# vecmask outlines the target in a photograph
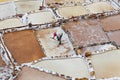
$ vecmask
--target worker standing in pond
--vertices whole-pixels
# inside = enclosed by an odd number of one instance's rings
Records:
[[[57,40],[59,41],[59,45],[61,45],[61,41],[63,34],[62,32],[61,34],[57,35]]]
[[[56,36],[57,38],[57,33],[55,31],[53,34],[53,38],[54,40]]]

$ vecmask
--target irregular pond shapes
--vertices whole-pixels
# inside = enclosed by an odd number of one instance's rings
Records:
[[[89,11],[83,6],[67,6],[69,7],[64,7],[58,8],[58,14],[63,17],[66,18],[71,18],[73,16],[79,16],[87,14],[89,14]]]
[[[75,77],[80,78],[84,78],[82,77],[90,78],[89,72],[88,71],[88,67],[84,60],[80,58],[73,58],[69,59],[65,59],[53,60],[46,60],[33,64],[34,67],[41,67],[47,70],[48,70],[59,73],[59,74],[63,74],[67,76],[72,76],[70,77],[77,78]]]
[[[63,29],[68,32],[68,34],[73,42],[73,44],[75,47],[84,46],[84,47],[89,45],[96,44],[104,43],[109,41],[105,33],[102,28],[102,27],[98,22],[96,19],[94,20],[86,20],[76,21],[70,22],[72,21],[65,23],[62,27]]]
[[[34,69],[26,66],[24,67],[23,67],[21,71],[20,71],[18,75],[14,80],[65,80],[65,79],[54,75],[43,72],[36,69]]]
[[[95,70],[97,80],[98,79],[105,78],[120,77],[120,63],[119,65],[120,61],[120,50],[111,50],[113,51],[106,52],[104,53],[91,56],[91,60],[93,65],[94,70]]]
[[[120,29],[119,31],[109,32],[107,33],[110,40],[110,41],[114,41],[117,45],[118,46],[120,46]]]
[[[92,13],[100,13],[109,11],[113,11],[114,9],[114,7],[107,2],[95,2],[97,3],[93,3],[86,6],[87,9]]]
[[[2,19],[14,16],[15,14],[16,16],[16,9],[15,11],[16,8],[14,3],[12,2],[7,2],[9,3],[1,4],[0,5],[0,19]]]
[[[103,29],[106,31],[112,31],[119,30],[120,28],[119,24],[120,26],[120,14],[117,15],[109,16],[110,17],[101,18],[100,21],[103,26]]]
[[[42,1],[44,0],[37,0],[33,1],[35,0],[31,1],[29,0],[27,1],[19,1],[15,2],[17,13],[18,14],[23,14],[31,12],[38,11],[40,7],[41,5],[42,7]]]
[[[49,23],[55,21],[56,21],[55,15],[50,11],[40,11],[42,12],[35,13],[28,15],[28,19],[30,23],[31,22],[33,24],[42,24]]]
[[[15,60],[16,61],[21,64],[24,63],[30,62],[36,60],[41,59],[39,58],[45,57],[45,53],[44,55],[43,51],[36,38],[34,35],[34,31],[32,30],[25,30],[21,31],[13,32],[5,34],[4,33],[3,39],[5,43],[5,45],[6,45],[8,49],[11,53],[13,56],[13,57]]]
[[[47,29],[36,31],[36,35],[38,39],[40,42],[40,43],[43,47],[47,56],[49,57],[52,56],[62,56],[75,54],[74,49],[73,51],[73,47],[66,33],[59,27],[55,28],[49,29]],[[63,33],[62,40],[61,39],[62,44],[60,45],[59,46],[59,42],[55,36],[55,39],[51,39],[53,38],[53,33],[56,32],[57,34],[58,35],[62,33]]]
[[[27,24],[22,23],[19,18],[10,18],[12,19],[8,19],[1,21],[0,22],[0,29],[10,28],[14,27],[25,26]]]

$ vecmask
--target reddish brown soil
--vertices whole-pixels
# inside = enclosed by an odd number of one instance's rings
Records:
[[[120,29],[120,15],[116,15],[114,16],[108,17],[100,20],[100,21],[102,24],[105,31],[111,31]]]
[[[4,61],[2,59],[0,55],[0,67],[3,66],[5,66],[6,65]]]
[[[65,80],[65,79],[55,76],[54,75],[43,72],[37,70],[27,67],[23,67],[21,72],[19,74],[15,80]]]
[[[99,23],[95,20],[84,20],[82,21],[72,22],[68,22],[66,23],[62,26],[64,30],[65,28],[66,32],[67,30],[69,34],[71,39],[72,39],[74,46],[85,46],[97,43],[103,43],[108,41],[108,39],[105,33],[102,29],[102,28]]]
[[[39,44],[35,36],[34,35],[34,31],[30,30],[25,30],[23,31],[14,32],[10,33],[4,34],[4,39],[3,37],[6,46],[7,46],[9,50],[12,54],[14,58],[17,62],[21,64],[21,63],[25,63],[30,62],[34,60],[41,59],[39,58],[45,57],[45,56],[40,45]]]
[[[112,41],[116,42],[117,45],[120,46],[120,29],[119,31],[111,32],[107,33],[110,39],[110,41]]]

